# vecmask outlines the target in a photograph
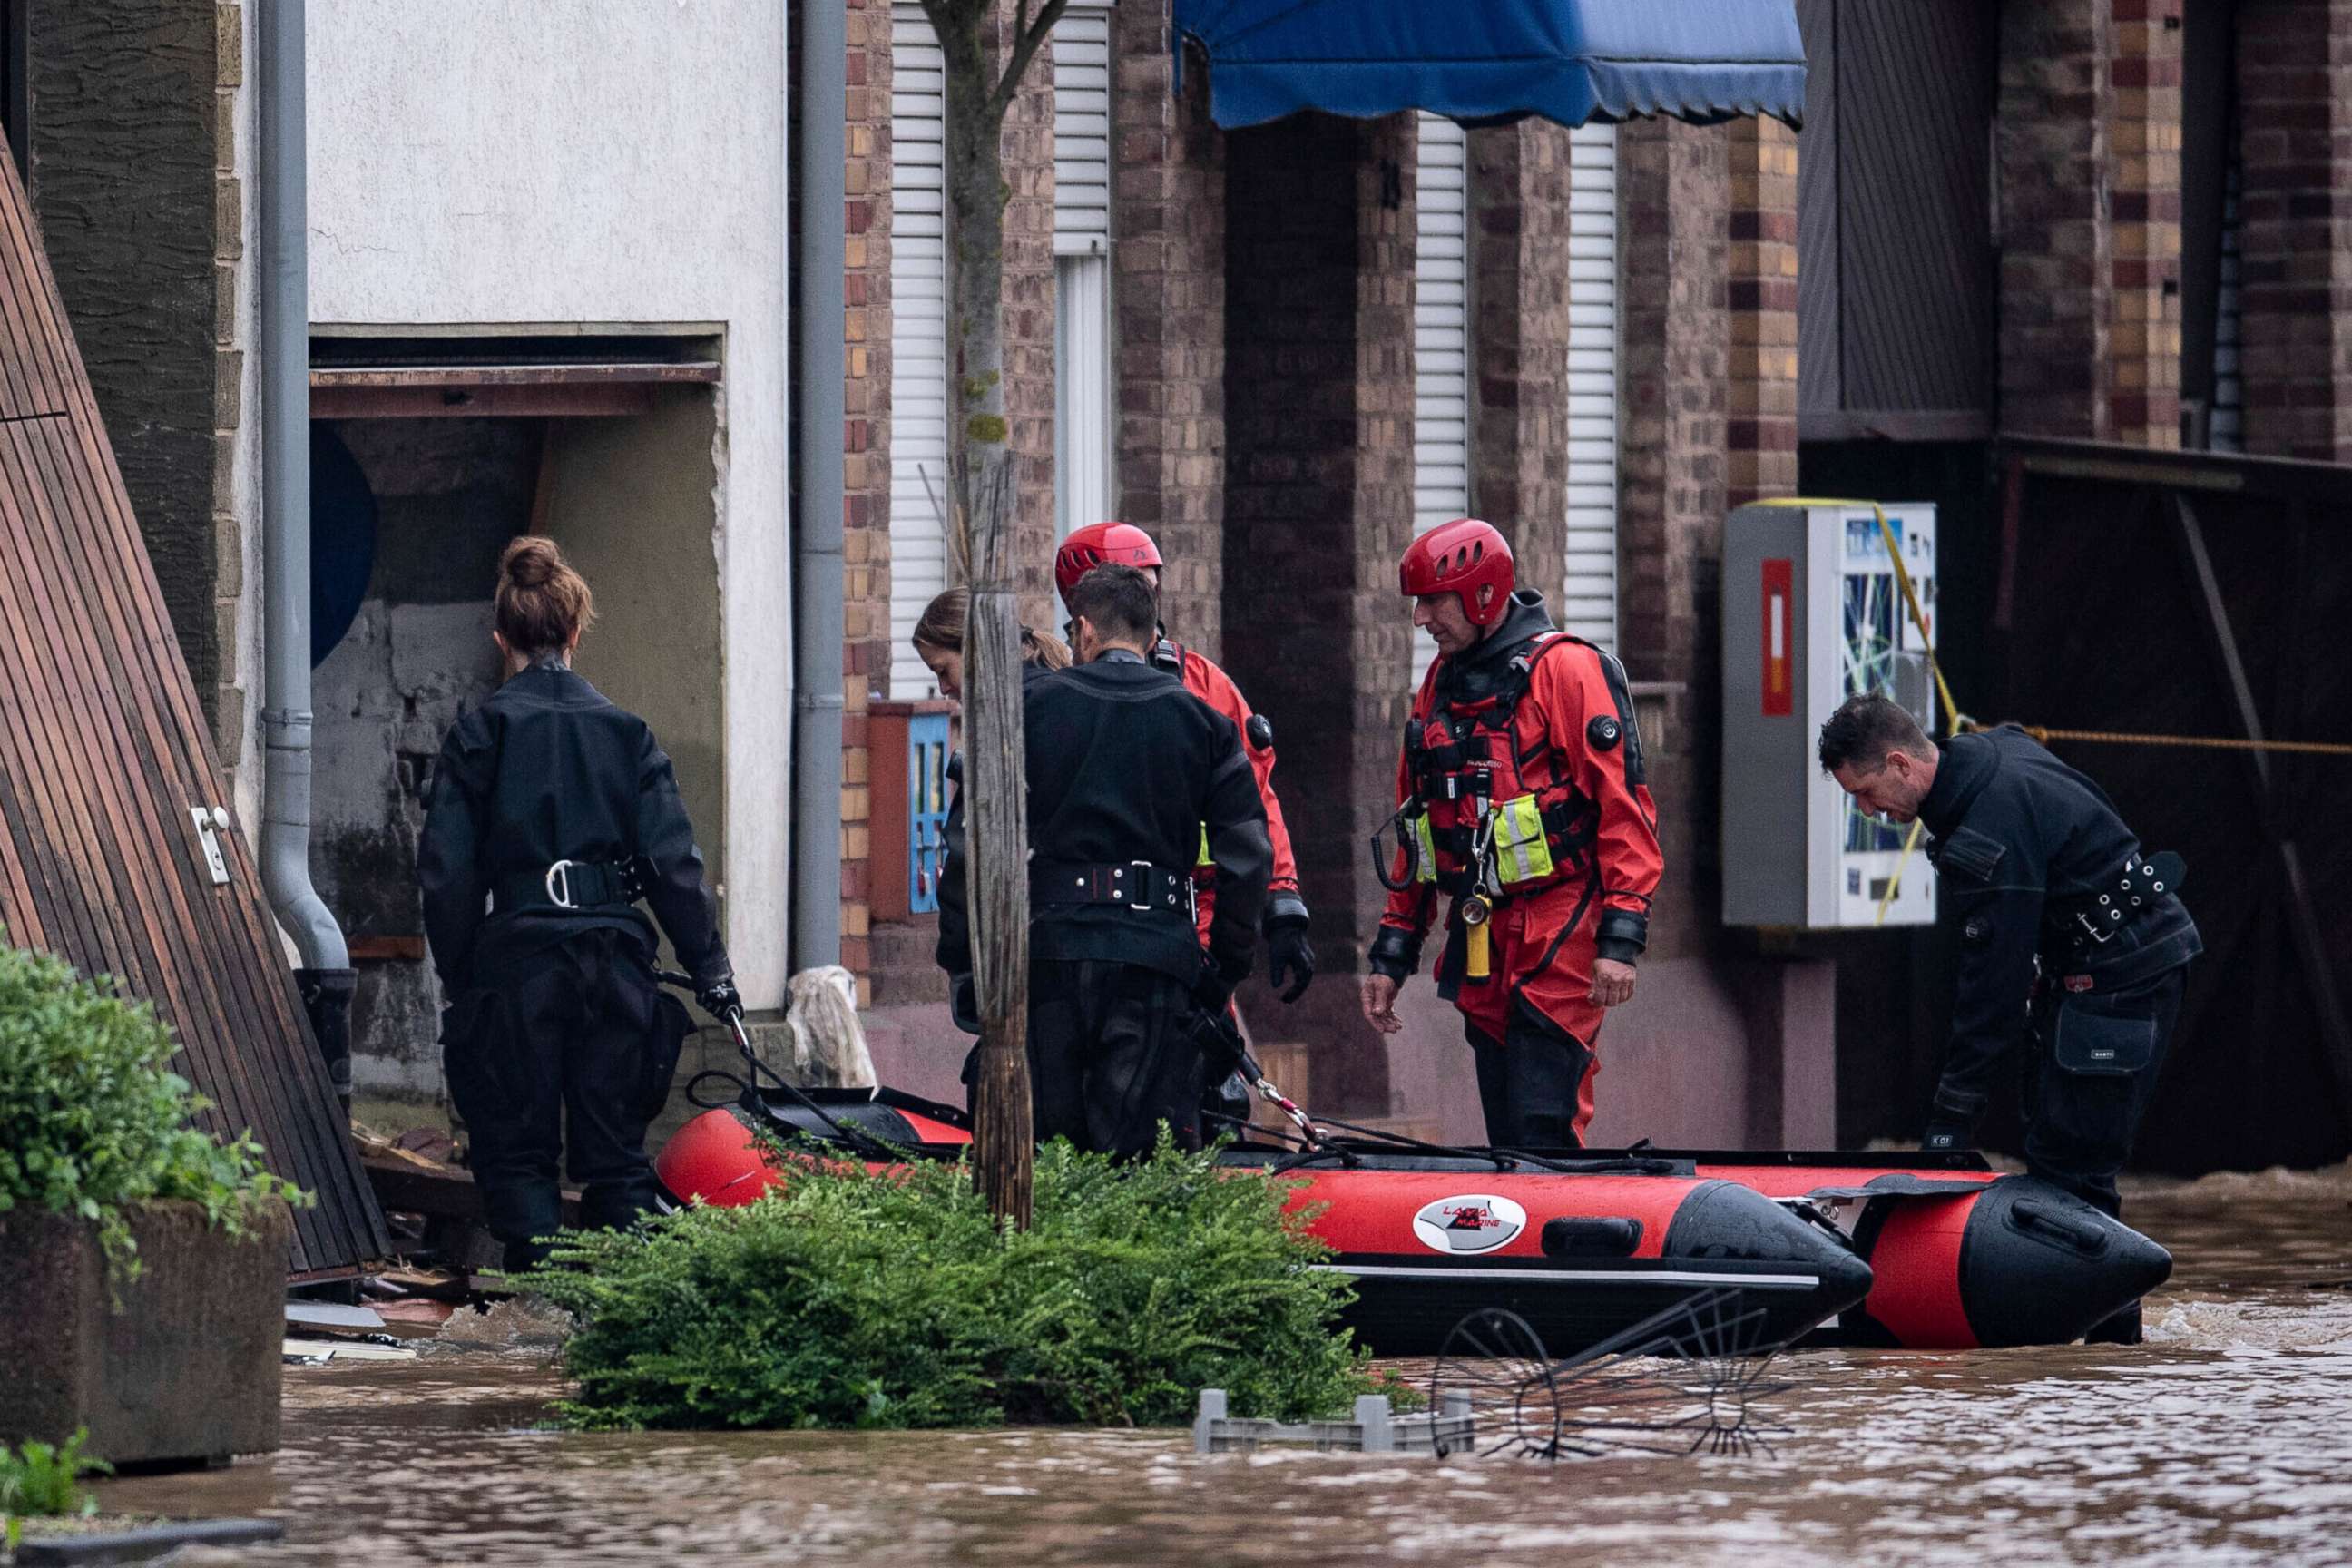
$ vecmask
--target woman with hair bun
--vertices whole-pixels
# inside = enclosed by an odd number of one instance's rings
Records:
[[[505,665],[501,689],[452,726],[435,770],[417,860],[425,928],[445,994],[441,1037],[450,1092],[469,1132],[472,1171],[509,1272],[541,1263],[562,1220],[558,1175],[568,1121],[569,1176],[582,1187],[582,1220],[588,1226],[624,1226],[652,1207],[657,1193],[643,1139],[666,1102],[690,1018],[654,977],[655,937],[642,899],[695,980],[700,1005],[722,1021],[741,1011],[701,858],[667,758],[643,720],[614,705],[570,668],[572,656],[593,619],[593,595],[551,539],[524,536],[507,545],[498,568],[493,637]]]

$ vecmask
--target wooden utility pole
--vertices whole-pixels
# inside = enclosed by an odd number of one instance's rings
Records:
[[[1017,1229],[1031,1219],[1034,1131],[1026,1057],[1028,953],[1028,856],[1019,642],[1012,542],[1014,479],[1003,382],[1003,233],[1009,192],[1002,171],[1003,122],[1024,75],[1068,4],[1064,0],[919,0],[943,47],[945,174],[954,395],[949,441],[954,525],[964,531],[971,590],[963,647],[966,818],[970,910],[982,1037],[972,1087],[975,1173],[992,1214]],[[1013,10],[1009,37],[998,41],[1006,5]]]

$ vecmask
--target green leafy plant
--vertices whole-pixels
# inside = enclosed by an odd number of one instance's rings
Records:
[[[22,1205],[76,1215],[98,1225],[110,1258],[136,1268],[125,1207],[154,1198],[201,1204],[213,1224],[240,1234],[257,1205],[275,1200],[305,1205],[310,1198],[262,1167],[262,1150],[247,1135],[225,1142],[189,1122],[208,1105],[166,1067],[178,1047],[149,1005],[118,995],[110,982],[86,980],[58,957],[0,945],[0,1212]]]
[[[79,1430],[62,1446],[29,1440],[15,1450],[0,1443],[0,1522],[5,1522],[6,1545],[13,1551],[18,1542],[20,1519],[94,1513],[96,1500],[78,1484],[85,1475],[110,1473],[110,1466],[82,1454],[87,1430]]]
[[[1223,1386],[1239,1411],[1292,1420],[1343,1412],[1356,1394],[1382,1387],[1336,1319],[1352,1289],[1341,1276],[1314,1268],[1328,1253],[1284,1206],[1293,1184],[1214,1167],[1213,1157],[1163,1146],[1149,1160],[1119,1167],[1057,1142],[1038,1154],[1034,1227],[1001,1235],[964,1165],[922,1163],[875,1173],[859,1163],[789,1153],[785,1184],[747,1207],[688,1209],[634,1230],[569,1237],[533,1286],[582,1320],[564,1358],[579,1389],[560,1414],[584,1427],[909,1427],[1066,1422],[1171,1425],[1190,1421],[1201,1386]]]

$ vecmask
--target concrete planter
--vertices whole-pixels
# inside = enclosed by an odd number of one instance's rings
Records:
[[[95,1226],[47,1212],[0,1211],[0,1440],[60,1440],[86,1426],[87,1452],[117,1467],[221,1463],[236,1455],[271,1451],[278,1446],[284,1283],[291,1216],[275,1204],[239,1238],[213,1228],[195,1204],[142,1205],[130,1219],[142,1268],[137,1278],[110,1282]]]

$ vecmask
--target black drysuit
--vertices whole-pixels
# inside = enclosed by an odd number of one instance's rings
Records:
[[[2151,1096],[2179,1011],[2188,963],[2202,950],[2198,930],[2172,888],[2157,891],[2141,864],[2141,846],[2101,790],[2012,725],[1944,742],[1936,779],[1919,808],[1948,911],[1959,923],[1958,978],[1953,1025],[1927,1138],[1930,1147],[1965,1147],[1986,1104],[1997,1068],[2021,1036],[2034,1042],[2025,1151],[2029,1172],[2063,1187],[2113,1215],[2120,1211],[2115,1182]]]
[[[1202,1058],[1198,1037],[1249,969],[1273,855],[1255,775],[1233,722],[1134,655],[1117,649],[1092,663],[1030,681],[1024,691],[1024,724],[1031,885],[1029,1058],[1037,1137],[1066,1137],[1083,1148],[1130,1156],[1149,1150],[1164,1121],[1183,1142],[1196,1141]],[[1217,899],[1204,955],[1186,892],[1205,837]],[[940,963],[952,974],[969,973],[971,963],[962,910],[943,911]],[[943,898],[963,885],[960,865],[942,877]]]
[[[436,764],[417,859],[426,931],[445,993],[442,1043],[450,1091],[469,1134],[473,1174],[510,1269],[537,1262],[561,1218],[557,1170],[568,1117],[569,1175],[582,1186],[583,1224],[622,1226],[652,1206],[656,1188],[642,1142],[666,1100],[689,1021],[682,1005],[654,980],[655,933],[631,896],[640,891],[699,987],[730,977],[713,898],[668,760],[646,725],[561,664],[547,661],[522,671],[452,727]],[[551,891],[581,907],[555,908]]]

